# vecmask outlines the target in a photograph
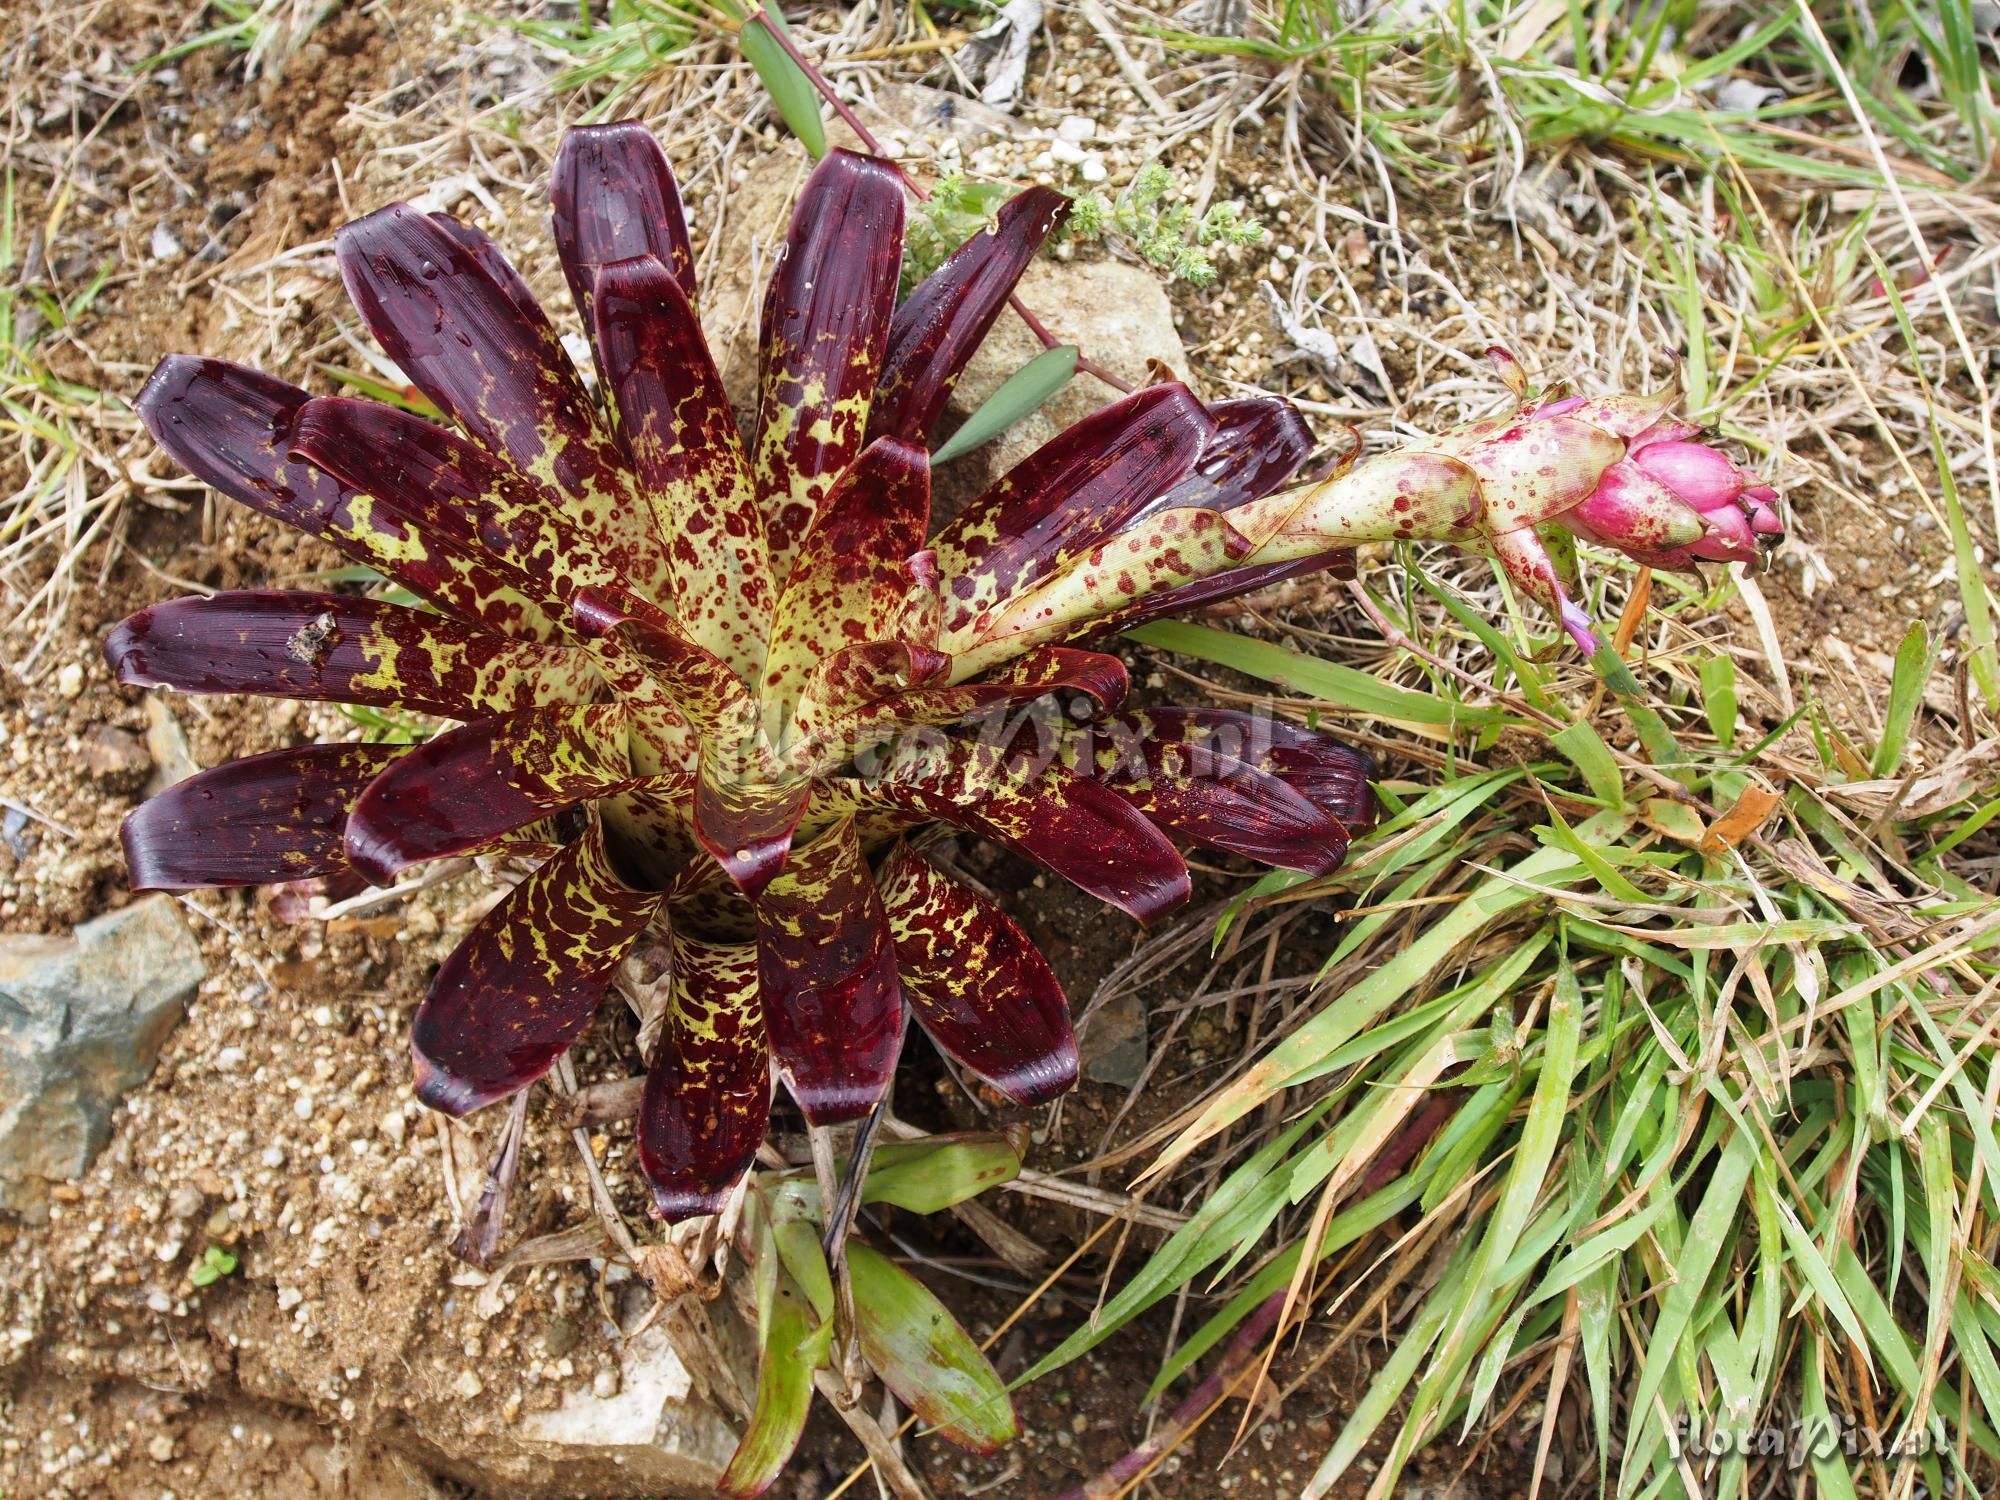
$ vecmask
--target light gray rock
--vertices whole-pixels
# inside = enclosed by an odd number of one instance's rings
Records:
[[[39,1209],[50,1181],[75,1179],[83,1173],[110,1134],[112,1115],[128,1091],[145,1079],[206,970],[199,949],[171,898],[156,895],[84,924],[71,936],[12,936],[0,938],[0,1209]]]
[[[1126,991],[1111,998],[1092,1013],[1079,1032],[1077,1040],[1082,1071],[1089,1081],[1130,1089],[1145,1073],[1149,1052],[1147,1013],[1140,995]]]
[[[1042,258],[1031,264],[1018,287],[1022,300],[1061,342],[1077,345],[1094,362],[1138,386],[1151,382],[1157,362],[1182,381],[1189,379],[1186,355],[1174,325],[1170,300],[1156,272],[1118,261],[1064,262]],[[993,481],[1048,440],[1118,396],[1118,391],[1087,374],[1079,374],[1049,401],[993,441],[940,468],[933,478],[934,526],[951,518]],[[1004,309],[958,381],[938,435],[945,437],[1006,380],[1043,350],[1040,343],[1014,311]]]
[[[503,1494],[518,1500],[563,1500],[579,1494],[651,1500],[692,1500],[713,1495],[739,1438],[728,1419],[698,1389],[658,1321],[620,1345],[617,1376],[568,1392],[554,1409],[524,1412],[512,1422],[471,1435],[429,1430],[420,1419],[412,1424],[411,1435],[430,1464],[486,1493]]]

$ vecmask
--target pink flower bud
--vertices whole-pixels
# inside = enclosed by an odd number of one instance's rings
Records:
[[[1749,477],[1722,453],[1703,444],[1685,440],[1647,443],[1632,454],[1631,461],[1685,502],[1704,512],[1731,504],[1748,487]]]

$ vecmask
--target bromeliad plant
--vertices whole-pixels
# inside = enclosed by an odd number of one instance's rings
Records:
[[[321,537],[417,597],[417,607],[348,593],[230,592],[155,605],[118,626],[106,648],[123,681],[201,692],[254,692],[420,712],[464,722],[422,745],[328,744],[280,750],[213,768],[141,806],[123,830],[136,886],[235,886],[355,873],[383,883],[422,860],[493,850],[540,862],[444,963],[412,1026],[417,1093],[456,1115],[523,1089],[576,1041],[625,953],[651,928],[664,929],[672,979],[637,1123],[641,1163],[668,1220],[717,1211],[758,1150],[777,1075],[815,1126],[860,1118],[884,1096],[911,1013],[943,1050],[1012,1099],[1046,1101],[1075,1079],[1075,1043],[1057,979],[1018,925],[925,854],[936,825],[992,837],[1143,922],[1188,896],[1185,844],[1318,875],[1336,867],[1371,806],[1366,759],[1320,734],[1204,708],[1124,710],[1125,668],[1086,642],[1140,622],[1341,562],[1362,541],[1441,538],[1486,551],[1588,645],[1590,633],[1543,541],[1566,529],[1660,565],[1754,557],[1777,531],[1770,494],[1670,418],[1667,397],[1566,398],[1476,424],[1287,491],[1311,444],[1297,412],[1270,397],[1205,405],[1176,383],[1119,399],[1030,456],[933,535],[928,448],[956,379],[1066,205],[1046,189],[1027,190],[896,305],[905,189],[889,162],[834,152],[807,182],[765,302],[755,425],[742,434],[697,323],[692,256],[674,179],[651,134],[630,123],[571,131],[554,169],[555,233],[571,292],[593,341],[601,405],[514,270],[478,230],[398,204],[343,228],[336,254],[351,297],[384,349],[449,426],[389,405],[307,393],[219,359],[166,358],[139,399],[143,420],[182,466],[235,499]]]

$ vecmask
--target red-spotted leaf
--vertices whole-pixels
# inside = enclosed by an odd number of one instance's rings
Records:
[[[137,401],[135,409],[164,450],[193,475],[250,508],[330,542],[444,610],[512,635],[546,640],[558,632],[552,620],[534,602],[521,596],[499,570],[452,541],[420,535],[403,516],[380,512],[329,473],[295,452],[295,432],[311,399],[305,392],[256,370],[218,360],[175,355],[160,361]]]
[[[1185,615],[1207,605],[1242,596],[1285,580],[1325,571],[1346,579],[1354,576],[1354,550],[1335,549],[1292,561],[1226,569],[1211,576],[1152,592],[1124,606],[1095,615],[1077,626],[1068,638],[1076,640],[1098,640],[1158,618]]]
[[[846,151],[834,151],[813,171],[795,209],[785,253],[767,288],[761,331],[760,412],[752,466],[766,520],[775,577],[783,580],[831,485],[859,454],[868,426],[869,406],[890,328],[901,255],[905,202],[894,164]]]
[[[807,672],[792,720],[799,745],[791,752],[797,764],[827,763],[827,755],[843,761],[856,751],[845,732],[863,715],[873,712],[893,719],[897,715],[887,700],[943,678],[950,668],[949,656],[894,639],[840,648],[822,659]]]
[[[662,261],[651,257],[608,264],[598,272],[593,306],[596,346],[637,476],[668,551],[673,607],[686,633],[753,683],[762,670],[768,623],[776,598],[763,522],[734,414],[688,297]]]
[[[947,636],[940,645],[955,656],[954,674],[964,680],[978,678],[997,664],[1033,647],[1093,634],[1093,626],[1153,594],[1219,574],[1250,553],[1253,543],[1234,527],[1228,513],[1198,508],[1182,508],[1154,514],[1069,559],[1059,571],[986,611],[964,633]]]
[[[706,736],[725,731],[731,726],[755,721],[755,706],[746,687],[728,665],[689,637],[675,617],[627,592],[583,590],[572,599],[572,612],[580,634],[592,639],[612,638],[643,667],[690,723]]]
[[[109,633],[104,651],[121,683],[202,693],[258,693],[278,697],[405,708],[459,720],[549,704],[587,704],[604,685],[583,651],[511,640],[448,617],[376,600],[321,593],[249,590],[173,600],[138,611]]]
[[[1273,774],[1220,751],[1208,742],[1161,738],[1145,732],[1143,715],[1130,715],[1082,727],[1068,749],[1076,771],[1119,793],[1160,827],[1190,843],[1279,867],[1323,874],[1339,866],[1348,849],[1348,832],[1341,822]]]
[[[340,227],[335,251],[350,297],[389,357],[431,401],[479,442],[540,488],[596,549],[602,564],[651,597],[667,597],[664,552],[648,511],[639,503],[623,454],[599,421],[584,386],[545,315],[524,310],[456,236],[441,229],[430,217],[398,203]]]
[[[134,890],[250,886],[349,871],[343,835],[351,807],[371,780],[407,752],[406,747],[379,745],[319,745],[273,751],[226,763],[175,784],[142,804],[124,820],[120,834]]]
[[[855,1241],[847,1249],[859,1342],[865,1360],[903,1403],[952,1441],[975,1452],[990,1453],[1012,1440],[1018,1432],[1013,1406],[1002,1382],[975,1343],[938,1300],[913,1277],[864,1244]]]
[[[1370,756],[1325,734],[1267,716],[1213,708],[1155,708],[1125,714],[1109,722],[1162,743],[1175,743],[1242,761],[1278,777],[1356,833],[1373,825],[1378,812],[1370,783],[1376,768]]]
[[[671,941],[671,977],[666,1018],[645,1086],[637,1128],[640,1161],[660,1213],[669,1223],[718,1210],[728,1192],[750,1166],[764,1137],[770,1102],[771,1074],[768,1049],[758,999],[758,972],[755,945],[709,943],[676,930]]]
[[[785,866],[794,833],[812,794],[812,781],[792,774],[775,781],[749,765],[739,736],[712,733],[701,742],[702,759],[694,799],[694,831],[699,841],[743,894],[754,899]]]
[[[1165,835],[1118,793],[1053,763],[1060,742],[1041,747],[1020,743],[1018,734],[1011,745],[990,735],[979,741],[913,736],[893,748],[867,778],[848,784],[859,801],[920,813],[1002,842],[1093,895],[1147,923],[1186,899],[1192,887],[1184,860]]]
[[[763,1013],[780,1072],[809,1122],[822,1125],[859,1118],[877,1103],[892,1077],[901,1046],[904,1013],[893,948],[877,888],[851,824],[843,823],[792,855],[785,869],[755,899]]]
[[[1048,236],[1069,214],[1069,201],[1050,188],[1029,187],[1002,206],[990,228],[975,234],[911,292],[895,313],[870,415],[870,437],[892,435],[927,447],[962,369],[982,343],[1026,267]]]
[[[977,681],[950,686],[918,686],[864,702],[840,718],[829,714],[821,733],[824,746],[817,763],[830,766],[860,753],[911,727],[948,724],[998,714],[1053,694],[1083,694],[1101,708],[1115,708],[1125,697],[1129,681],[1122,661],[1106,654],[1066,647],[1051,647],[1031,651],[994,669]]]
[[[814,666],[838,649],[889,639],[902,620],[912,584],[904,561],[924,547],[930,501],[928,454],[921,448],[892,437],[872,442],[823,502],[812,529],[799,548],[780,598],[761,690],[766,704],[795,705]]]
[[[317,398],[301,410],[293,437],[293,449],[366,498],[366,511],[385,506],[423,542],[443,540],[501,571],[509,584],[561,619],[564,599],[576,588],[619,581],[560,504],[523,478],[507,462],[452,431],[387,404],[346,398]]]
[[[564,133],[552,171],[551,194],[557,247],[578,312],[586,327],[590,325],[598,272],[614,262],[650,255],[667,268],[690,304],[698,294],[692,250],[677,184],[658,139],[640,122],[626,121],[603,125],[575,127]]]
[[[640,779],[633,774],[625,708],[612,705],[527,710],[467,724],[413,749],[368,787],[356,804],[347,826],[348,854],[357,869],[384,884],[412,863],[464,852],[567,806],[629,789]]]
[[[1012,468],[933,541],[945,587],[945,630],[963,631],[985,611],[1061,569],[1069,559],[1125,526],[1157,496],[1187,475],[1214,430],[1203,405],[1181,384],[1162,384],[1142,389],[1103,408],[1069,428]]]
[[[661,903],[661,893],[633,889],[613,870],[594,820],[578,838],[536,869],[468,934],[442,965],[413,1021],[411,1042],[417,1095],[428,1105],[457,1117],[512,1093],[543,1075],[583,1032],[624,954],[643,932]]]
[[[999,907],[941,872],[913,852],[900,846],[887,860],[878,876],[904,993],[914,1015],[939,1048],[1006,1095],[1022,1104],[1040,1104],[1067,1090],[1077,1080],[1078,1058],[1067,1002],[1054,973],[1029,937]]]

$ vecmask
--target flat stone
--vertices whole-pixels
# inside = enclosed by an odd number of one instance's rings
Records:
[[[115,785],[138,785],[153,769],[153,758],[143,739],[132,731],[109,725],[97,725],[84,739],[82,749],[86,769],[96,779]]]
[[[1185,353],[1173,322],[1171,302],[1157,273],[1118,261],[1066,262],[1037,257],[1018,285],[1021,298],[1061,342],[1077,345],[1091,360],[1136,385],[1149,383],[1162,365],[1177,379],[1189,380]],[[1079,374],[1038,410],[1013,425],[997,439],[939,468],[933,479],[933,525],[941,525],[1023,458],[1070,426],[1119,396],[1119,392],[1088,374]],[[1042,351],[1040,342],[1014,312],[1004,309],[958,381],[938,434],[941,442],[1009,377]]]
[[[1146,1069],[1149,1045],[1146,1008],[1138,994],[1118,994],[1094,1011],[1079,1032],[1077,1040],[1082,1071],[1089,1081],[1128,1089],[1138,1082]]]
[[[738,1435],[727,1419],[695,1391],[693,1380],[657,1321],[621,1346],[619,1380],[603,1382],[608,1394],[599,1394],[596,1386],[572,1389],[553,1410],[524,1412],[510,1430],[488,1435],[474,1450],[451,1454],[453,1471],[465,1477],[478,1476],[497,1492],[515,1496],[589,1494],[711,1497],[736,1446]]]
[[[144,1080],[206,971],[200,951],[171,897],[154,896],[84,924],[70,936],[12,936],[0,938],[0,1209],[39,1209],[50,1182],[80,1178],[110,1134],[113,1114],[128,1091]]]

